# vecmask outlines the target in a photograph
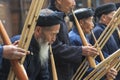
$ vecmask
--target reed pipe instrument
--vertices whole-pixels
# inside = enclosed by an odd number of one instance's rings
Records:
[[[19,80],[28,80],[28,77],[26,72],[23,66],[23,64],[22,66],[19,62],[19,60],[15,59],[17,60],[10,60],[10,61],[12,68],[12,69]],[[0,22],[0,32],[1,38],[2,38],[5,45],[9,45],[12,44],[6,31],[1,21]]]
[[[28,50],[29,45],[33,34],[34,33],[34,29],[36,24],[36,22],[39,16],[39,14],[45,0],[32,0],[28,14],[26,19],[25,22],[22,32],[18,46],[19,47],[24,48],[22,49]],[[15,80],[16,78],[15,79],[16,76],[13,71],[11,67],[10,72],[8,76],[8,80]],[[18,63],[22,65],[23,66],[24,61],[26,57],[27,56],[23,57],[19,62],[15,63],[18,64]],[[27,79],[18,79],[21,80],[29,80]]]
[[[117,27],[120,22],[120,14],[119,16],[120,12],[120,8],[119,8],[114,15],[112,19],[105,29],[102,33],[100,37],[98,38],[97,43],[96,42],[94,46],[97,47],[98,44],[99,46],[99,48],[102,49],[105,44],[114,31],[116,27]],[[75,79],[76,76],[80,76],[82,72],[81,73],[81,68],[80,67],[83,66],[82,64],[86,64],[84,63],[88,61],[85,59],[78,69],[72,79],[73,80],[78,80],[82,78],[77,78]],[[97,56],[93,57],[96,58],[96,57]],[[103,61],[104,61],[104,60],[103,59]],[[106,72],[105,71],[105,73],[106,73]],[[80,73],[80,74],[79,75],[79,73]]]

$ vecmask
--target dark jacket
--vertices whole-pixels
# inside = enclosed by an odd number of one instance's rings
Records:
[[[33,55],[31,54],[26,56],[25,63],[24,61],[24,66],[28,75],[29,79],[30,80],[49,80],[48,64],[49,63],[44,64],[46,65],[42,67],[40,61],[39,57],[39,53],[38,53],[40,49],[37,42],[34,38],[35,37],[33,37],[30,44],[29,50],[32,54],[33,53]],[[8,72],[9,74],[10,65],[9,61],[4,59],[2,67],[2,69],[0,69],[0,80],[7,80]],[[20,37],[21,36],[16,36],[11,39],[13,42],[19,39]]]
[[[56,40],[53,44],[52,46],[53,48],[53,52],[55,60],[56,67],[57,71],[58,77],[59,80],[70,80],[73,75],[73,68],[71,64],[76,63],[80,63],[82,59],[83,58],[81,54],[82,52],[81,46],[70,46],[69,42],[68,31],[67,26],[64,20],[64,16],[63,19],[63,20],[60,25],[61,25],[60,28],[60,30],[57,36]],[[60,11],[56,9],[55,6],[50,6],[49,8],[55,11]]]
[[[2,63],[2,58],[3,50],[3,46],[0,45],[0,68]]]
[[[71,31],[69,33],[70,44],[73,45],[78,46],[82,46],[82,41],[78,32],[76,28],[74,26]]]
[[[113,53],[117,50],[119,49],[119,48],[116,41],[115,40],[112,34],[103,48],[102,51],[105,58],[107,57]],[[103,31],[105,30],[106,26],[106,25],[99,23],[97,24],[96,24],[95,28],[93,30],[94,33],[96,38],[98,39]],[[90,42],[92,44],[94,44],[94,40],[92,36],[89,36]],[[118,75],[116,79],[114,80],[120,80],[120,76],[119,78],[120,73],[118,73]],[[97,57],[97,61],[100,61],[100,59],[101,58]]]
[[[118,31],[116,29],[113,34],[113,36],[119,48],[120,48],[120,39],[118,33]]]
[[[83,44],[80,36],[78,32],[78,31],[75,26],[74,26],[70,32],[69,33],[70,44],[76,46],[83,46]],[[73,64],[74,72],[76,72],[76,71],[79,67],[81,63],[75,63],[77,64]],[[94,68],[89,67],[89,68],[82,78],[83,78],[89,74],[93,69]],[[87,40],[88,44],[89,42],[89,41],[87,37],[87,33],[85,36]],[[97,64],[98,64],[97,60],[96,63]]]
[[[113,53],[117,50],[118,50],[118,46],[112,34],[104,46],[102,50],[103,53],[105,58],[109,56],[109,55]],[[98,39],[103,31],[105,30],[106,26],[106,25],[99,23],[100,24],[96,24],[95,29],[94,27],[93,31],[95,35],[96,39]],[[90,43],[93,44],[94,44],[94,40],[92,36],[90,36]]]

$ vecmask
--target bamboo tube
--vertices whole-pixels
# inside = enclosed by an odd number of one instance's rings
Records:
[[[43,8],[41,6],[38,6],[38,5],[43,5],[43,0],[33,0],[33,2],[31,3],[30,11],[28,12],[28,15],[26,19],[25,24],[23,28],[23,30],[21,35],[20,41],[18,46],[25,48],[25,49],[28,49],[28,47],[31,40],[30,39],[31,39],[32,35],[34,33],[34,28],[35,28],[36,21],[39,15],[40,9],[37,11],[37,8],[40,7],[40,8]],[[22,58],[21,63],[23,63],[25,58],[26,57]],[[36,14],[38,15],[36,16]],[[21,44],[23,44],[22,46]],[[28,40],[26,41],[26,40]],[[37,12],[36,11],[37,11]],[[39,11],[39,12],[38,12]]]
[[[118,25],[118,22],[120,22],[120,18],[119,20],[120,17],[119,15],[118,19],[115,24],[114,28],[113,27],[110,33],[107,37],[104,42],[101,46],[101,49],[107,41],[109,38],[111,34],[112,36],[112,34],[115,30],[115,29]]]
[[[84,67],[83,65],[83,69],[84,69],[82,74],[80,75],[79,73],[79,76],[77,80],[80,79],[81,80],[85,73],[88,69],[89,67],[87,62]],[[81,70],[81,72],[82,72],[82,71]]]
[[[71,80],[77,80],[78,78],[77,76],[81,75],[83,72],[80,70],[85,68],[86,69],[84,72],[85,73],[86,70],[89,68],[89,65],[86,66],[85,65],[87,61],[86,61],[86,59],[81,64],[73,76]],[[84,68],[82,67],[85,66]],[[87,63],[88,64],[88,63]],[[88,67],[88,68],[87,67]],[[82,77],[82,76],[81,76]],[[80,79],[80,78],[79,79]]]
[[[32,37],[33,32],[34,34],[34,30],[36,23],[36,22],[39,16],[39,13],[42,7],[43,3],[45,0],[32,0],[32,2],[29,10],[28,15],[25,22],[21,36],[20,41],[18,45],[20,47],[26,50],[28,50],[29,45]],[[12,70],[10,70],[10,73],[8,79],[10,80],[14,80],[10,77],[12,76],[15,76]],[[25,59],[25,57],[21,59],[21,65],[22,65]]]
[[[10,61],[11,63],[12,68],[19,80],[28,80],[27,74],[23,66],[19,64],[19,61],[17,60],[12,60]],[[1,21],[0,22],[0,34],[4,42],[4,44],[9,45],[11,44],[11,42],[8,36],[6,31],[5,30],[3,25]]]
[[[90,9],[91,7],[92,0],[91,2],[91,0],[87,0],[88,6]]]
[[[120,40],[120,31],[118,27],[116,28],[118,33],[119,38]]]
[[[87,41],[82,30],[76,17],[73,11],[72,12],[72,13],[74,17],[77,27],[78,31],[82,41],[83,45],[86,46],[88,45]],[[96,64],[93,58],[94,57],[88,56],[87,58],[89,63],[91,67],[95,68]]]
[[[104,46],[109,37],[110,37],[111,33],[113,33],[113,32],[111,32],[111,26],[113,26],[113,22],[115,22],[116,18],[119,19],[118,17],[120,13],[120,7],[114,15],[111,21],[110,21],[110,23],[108,24],[108,27],[105,28],[105,30],[103,31],[96,44],[96,42],[94,46],[97,47],[97,44],[101,44],[101,45],[99,45],[101,50],[103,46]],[[107,35],[106,35],[106,32],[111,32],[110,35],[109,35],[109,33],[107,33]],[[109,35],[109,37],[104,37],[104,35],[108,36]],[[107,38],[107,40],[104,42],[104,40]],[[73,77],[75,76],[77,73],[75,73],[75,75]],[[119,22],[119,20],[117,22]],[[118,25],[117,23],[116,25]],[[113,29],[114,32],[114,29]],[[101,40],[103,40],[101,41]],[[100,43],[100,42],[102,42]],[[94,58],[96,58],[94,57]],[[101,47],[102,46],[102,47]],[[86,60],[85,60],[86,61]],[[79,69],[80,70],[80,69]]]
[[[98,39],[98,45],[100,43],[102,39],[104,36],[105,34],[106,36],[106,31],[107,33],[110,27],[111,25],[112,27],[113,22],[116,22],[114,21],[116,18],[119,19],[117,18],[120,13],[120,8],[119,8],[114,15],[112,19],[105,29],[102,33],[101,35]],[[97,43],[96,42],[94,46],[96,46]],[[99,45],[99,46],[100,46],[101,45]]]
[[[106,66],[106,63],[112,64],[112,62],[113,64],[115,59],[120,57],[120,49],[118,50],[112,54],[103,61],[97,65],[95,69],[83,80],[87,80],[95,74],[95,72],[96,72],[101,69],[105,64]],[[113,68],[114,65],[116,64],[112,65]],[[111,62],[111,60],[112,60],[112,61]],[[111,68],[111,67],[110,66],[110,68]]]
[[[100,48],[99,49],[99,45],[93,32],[92,30],[91,33],[94,39],[95,43],[97,43],[97,49],[99,53],[101,61],[105,60],[104,59],[103,53],[102,52]]]
[[[114,59],[108,67],[107,65],[107,69],[106,69],[100,73],[101,74],[97,76],[97,79],[101,80],[100,79],[112,68],[115,64],[116,66],[116,62],[117,64],[120,60],[119,59],[115,59],[115,61]]]
[[[113,22],[115,22],[115,20],[117,20],[117,24],[115,24],[115,28],[118,25],[118,22],[119,22],[119,18],[118,18],[120,13],[120,8],[117,10],[117,12],[114,14],[114,16],[108,25],[108,27],[105,28],[105,30],[102,32],[101,36],[99,37],[99,39],[98,39],[98,43],[95,43],[95,45],[94,46],[97,47],[97,44],[100,44],[100,42],[102,43],[102,45],[99,45],[102,50],[102,47],[105,45],[106,42],[103,41],[107,38],[108,39],[107,37],[106,38],[104,38],[104,35],[106,35],[106,36],[109,35],[109,38],[110,36],[113,33],[114,29],[112,29],[113,27],[111,28],[111,26],[113,26]],[[109,33],[107,33],[107,35],[106,35],[106,32],[111,32],[110,35],[109,35]],[[104,40],[102,40],[104,38]],[[111,31],[112,30],[112,32]],[[101,47],[101,46],[103,46]],[[102,40],[102,41],[101,41]],[[107,41],[107,40],[106,40]],[[104,42],[104,43],[103,42]]]
[[[53,80],[58,80],[57,73],[55,65],[54,58],[51,45],[50,46],[50,61],[51,59],[52,70]]]

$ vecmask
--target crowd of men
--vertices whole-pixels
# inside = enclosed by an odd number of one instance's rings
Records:
[[[17,47],[16,43],[14,42],[20,39],[20,35],[17,35],[11,38],[11,40],[13,43],[13,45],[1,45],[0,48],[0,56],[1,54],[0,61],[0,80],[7,80],[7,79],[11,65],[9,61],[11,59],[19,59],[23,57],[24,56],[26,56],[25,63],[24,61],[24,66],[28,76],[29,80],[53,80],[52,75],[51,64],[49,56],[49,45],[52,45],[52,47],[57,74],[58,80],[71,80],[71,79],[78,68],[78,67],[86,57],[90,56],[92,57],[98,55],[99,55],[99,53],[95,47],[93,46],[95,42],[91,34],[92,30],[95,35],[96,39],[98,39],[109,23],[120,4],[119,4],[111,3],[101,5],[94,10],[91,8],[82,8],[75,10],[74,11],[75,14],[84,34],[83,36],[85,36],[87,40],[89,45],[85,46],[83,44],[82,40],[79,35],[73,15],[71,12],[75,7],[76,3],[75,0],[51,0],[49,5],[48,8],[44,9],[41,10],[37,22],[31,42],[29,48],[30,54],[25,55],[25,51],[22,49]],[[120,38],[116,29],[105,45],[102,50],[104,57],[106,58],[120,48]],[[109,78],[115,79],[116,80],[120,80],[120,73],[116,70],[113,68],[111,68],[106,75],[101,79],[105,80],[109,80]],[[64,19],[67,15],[71,19],[69,20],[73,22],[73,26],[69,33],[68,30],[68,26],[65,21]],[[99,64],[100,60],[101,59],[97,58],[95,63]],[[97,18],[97,21],[92,22],[94,18]]]

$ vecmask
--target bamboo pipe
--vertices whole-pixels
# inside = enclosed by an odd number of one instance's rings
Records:
[[[103,53],[102,52],[100,48],[99,49],[99,45],[93,32],[92,30],[91,33],[94,39],[95,43],[97,43],[97,50],[98,50],[101,61],[105,60],[104,59]]]
[[[106,36],[106,33],[109,29],[111,25],[112,27],[114,21],[115,22],[114,20],[119,17],[118,16],[120,13],[120,8],[119,8],[114,15],[112,19],[105,29],[102,33],[98,40],[98,45],[100,41],[101,43],[101,41],[104,36],[105,34]],[[96,42],[95,45],[93,46],[96,46]]]
[[[110,30],[109,29],[112,24],[113,21],[114,23],[114,19],[118,16],[120,11],[119,10],[115,13],[117,14],[114,14],[114,16],[108,25],[110,27],[106,27],[102,34],[101,35],[98,40],[98,42],[100,42],[104,36],[105,34],[106,36],[106,32]],[[96,45],[96,44],[94,46],[98,47]],[[104,42],[104,44],[105,44],[105,43]],[[101,47],[101,49],[102,49],[102,48]],[[86,61],[86,60],[85,59],[85,61]],[[76,74],[76,73],[75,72],[75,74]]]
[[[120,62],[118,62],[114,67],[114,69],[118,71],[119,73]],[[109,80],[114,80],[111,78],[109,78]]]
[[[111,29],[114,30],[112,32],[115,30]],[[102,75],[103,75],[103,74],[102,73]],[[97,78],[98,78],[98,77],[97,76]]]
[[[120,40],[120,31],[118,27],[116,28],[118,33],[119,38]]]
[[[19,80],[28,80],[27,74],[23,66],[24,65],[19,64],[19,61],[17,60],[12,60],[10,61],[11,63],[12,68],[15,73],[16,77],[17,76]],[[9,45],[11,44],[11,42],[7,34],[6,30],[5,30],[3,25],[1,21],[0,22],[0,34],[4,42],[4,44]]]
[[[82,41],[83,45],[86,46],[88,45],[87,41],[82,30],[76,17],[72,9],[72,13],[74,17],[78,31]],[[91,67],[95,68],[96,66],[96,64],[93,58],[94,57],[88,56],[87,58],[89,63]]]
[[[24,36],[21,36],[18,46],[22,48],[24,48],[26,38],[28,34],[29,28],[26,27],[23,27],[22,34],[24,34]],[[35,0],[32,0],[30,8],[28,13],[29,14],[27,15],[32,17],[34,15],[30,15],[33,14],[35,11],[34,7],[38,5],[33,6],[35,5],[33,4],[37,4],[35,2]],[[15,75],[13,71],[12,70],[11,68],[8,76],[8,80],[14,80],[15,79]],[[29,19],[27,16],[25,24],[23,25],[27,26],[26,22],[27,23],[29,22],[27,21],[31,18],[29,16]],[[29,26],[28,27],[31,25],[29,23]],[[20,63],[24,64],[22,62]],[[22,60],[23,60],[23,58],[21,59]],[[36,2],[38,2],[37,0]],[[32,10],[33,10],[33,11],[32,12]],[[24,58],[25,59],[25,56]]]
[[[100,80],[111,68],[115,65],[116,65],[116,62],[117,64],[120,60],[118,59],[114,59],[108,67],[107,65],[107,69],[103,70],[100,74],[101,75],[96,76],[98,77],[96,78]]]
[[[113,31],[115,30],[111,29],[113,33]],[[116,23],[115,26],[117,26]],[[116,22],[115,20],[114,22]],[[118,21],[119,23],[119,20]]]
[[[109,62],[102,66],[105,68],[102,70],[101,69],[97,72],[97,76],[95,73],[94,77],[91,78],[91,80],[98,79],[99,80],[112,68],[119,60],[120,62],[120,60],[116,58],[117,59],[113,59],[113,60]]]
[[[51,45],[50,46],[50,61],[51,59],[52,70],[53,80],[58,80],[57,73],[55,65],[54,58]]]
[[[120,49],[116,51],[108,57],[103,61],[97,65],[95,69],[83,80],[87,80],[95,74],[95,71],[96,73],[99,69],[100,71],[100,67],[101,69],[106,63],[110,63],[112,59],[113,61],[115,58],[119,58],[120,54]]]
[[[36,24],[37,18],[38,20],[39,13],[42,7],[43,3],[45,0],[32,0],[32,2],[29,10],[28,15],[25,22],[21,36],[20,41],[18,45],[20,47],[25,49],[26,51],[28,49],[30,41],[31,41],[32,35],[34,33],[34,29]],[[10,73],[8,79],[11,78],[10,80],[14,80],[10,77],[12,76],[15,76],[12,70],[10,70]],[[21,59],[21,60],[22,65],[25,59],[25,57]]]
[[[23,28],[22,34],[21,35],[20,42],[18,46],[20,46],[26,49],[28,49],[28,48],[30,41],[31,38],[33,33],[34,33],[34,30],[37,18],[38,18],[40,10],[41,10],[44,0],[33,0],[30,7],[30,12],[29,10],[28,15],[26,19],[25,24]],[[21,63],[23,63],[25,59],[25,58],[26,57],[22,58]],[[27,42],[26,40],[27,38]],[[24,45],[21,45],[22,44]]]
[[[91,2],[91,0],[87,0],[88,6],[90,9],[91,7],[92,0]]]
[[[84,74],[88,69],[89,67],[87,60],[85,58],[84,61],[80,64],[79,68],[77,70],[73,76],[71,80],[77,80],[82,78]],[[82,71],[81,69],[84,69],[84,71]],[[86,64],[87,64],[87,65]],[[80,75],[81,75],[81,76]],[[79,77],[80,76],[80,77]]]
[[[115,30],[115,29],[118,25],[118,22],[120,22],[120,18],[119,20],[120,16],[119,14],[118,20],[115,22],[115,24],[114,28],[113,27],[110,33],[106,39],[105,40],[103,44],[100,46],[102,47],[105,45],[102,45],[106,43],[110,36],[111,34],[112,36],[112,34]]]

